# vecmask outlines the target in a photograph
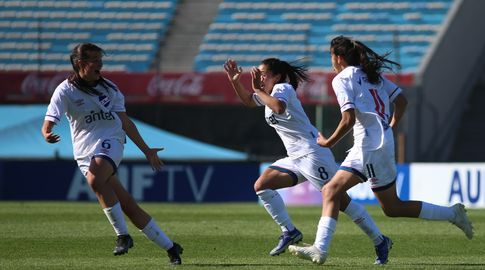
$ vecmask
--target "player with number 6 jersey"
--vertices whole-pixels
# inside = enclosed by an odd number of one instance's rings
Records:
[[[69,121],[73,146],[74,157],[87,182],[96,195],[99,203],[117,235],[116,245],[113,251],[113,255],[123,255],[134,246],[133,240],[129,233],[124,214],[126,214],[136,227],[157,245],[166,251],[171,264],[181,264],[182,247],[173,241],[162,231],[153,218],[140,207],[131,195],[121,184],[117,175],[117,169],[122,159],[126,134],[145,155],[153,170],[160,170],[163,165],[157,154],[162,148],[150,148],[144,141],[135,125],[126,113],[123,95],[115,84],[101,76],[102,62],[104,50],[93,43],[81,43],[73,48],[70,58],[74,72],[55,89],[46,113],[41,132],[48,143],[57,143],[61,138],[53,132],[54,127],[61,119],[65,115]]]
[[[277,245],[268,254],[274,256],[283,253],[290,244],[294,244],[302,240],[303,235],[295,226],[290,218],[282,198],[276,190],[282,188],[294,186],[308,180],[313,186],[319,190],[333,177],[337,168],[333,155],[329,149],[321,147],[317,144],[318,131],[310,122],[297,96],[296,90],[300,82],[308,80],[308,75],[304,66],[296,66],[275,58],[263,59],[259,67],[253,67],[251,71],[253,92],[247,91],[240,81],[242,70],[234,60],[230,59],[223,65],[229,80],[237,95],[245,105],[250,107],[265,106],[265,117],[268,124],[276,130],[287,151],[287,157],[278,160],[269,166],[255,182],[254,189],[266,210],[275,222],[279,225],[282,232]],[[378,228],[363,206],[353,202],[348,195],[341,197],[341,208],[370,238],[375,243],[383,238]]]

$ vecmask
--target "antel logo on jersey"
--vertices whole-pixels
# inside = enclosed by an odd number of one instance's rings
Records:
[[[114,115],[110,112],[105,112],[101,110],[99,112],[91,111],[91,113],[90,114],[85,116],[84,118],[86,123],[88,124],[99,120],[113,120],[115,119]]]

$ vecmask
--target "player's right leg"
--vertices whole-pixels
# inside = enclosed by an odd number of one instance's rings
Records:
[[[101,206],[105,214],[113,228],[117,236],[115,247],[113,251],[113,255],[122,255],[128,252],[129,248],[133,247],[133,240],[129,234],[121,206],[115,193],[109,184],[111,178],[113,178],[113,174],[115,169],[112,162],[109,157],[105,156],[95,157],[90,161],[89,169],[82,165],[83,161],[79,161],[81,170],[85,173],[87,181],[90,186],[96,195]]]
[[[313,245],[300,247],[291,245],[289,248],[290,252],[300,258],[310,260],[315,263],[321,264],[324,263],[327,257],[330,245],[335,231],[340,207],[341,197],[344,196],[346,191],[361,181],[352,173],[348,171],[340,169],[335,175],[330,182],[325,185],[322,190],[322,198],[323,202],[322,211],[322,215],[318,223],[316,237]]]
[[[278,244],[270,251],[269,255],[274,256],[283,253],[290,244],[295,244],[302,240],[303,236],[299,230],[295,228],[287,211],[285,204],[276,189],[294,186],[298,182],[297,175],[292,171],[284,167],[283,167],[285,159],[283,159],[276,162],[263,172],[263,173],[257,180],[254,185],[255,191],[262,203],[268,213],[276,223],[280,226],[282,233],[279,238]]]
[[[153,218],[148,213],[142,209],[132,196],[121,184],[116,176],[112,176],[109,181],[110,185],[119,199],[123,211],[137,228],[150,240],[163,249],[167,251],[167,255],[171,264],[181,264],[182,261],[180,256],[183,252],[183,248],[177,243],[171,240],[157,224]]]
[[[382,234],[372,218],[367,211],[362,205],[351,200],[351,199],[346,192],[341,198],[340,206],[340,210],[343,212],[370,238],[374,245],[376,253],[376,257],[375,264],[385,264],[388,260],[388,256],[389,252],[392,247],[392,240]]]

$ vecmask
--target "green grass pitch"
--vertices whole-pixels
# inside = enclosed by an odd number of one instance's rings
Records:
[[[345,216],[341,215],[327,261],[323,266],[299,259],[287,253],[271,258],[268,253],[278,241],[279,229],[261,206],[255,203],[235,204],[178,204],[142,203],[142,207],[149,212],[168,235],[184,247],[183,264],[175,267],[181,269],[323,269],[378,269],[383,267],[373,266],[374,250],[371,241]],[[125,255],[116,257],[111,254],[115,240],[114,233],[98,204],[90,202],[0,202],[0,269],[175,269],[169,264],[165,252],[148,240],[129,222],[129,228],[136,245]],[[485,269],[485,209],[469,209],[468,212],[475,228],[475,238],[469,241],[460,230],[447,222],[435,222],[405,218],[386,218],[378,206],[366,206],[384,234],[392,238],[394,243],[387,269]],[[320,214],[320,207],[289,207],[290,214],[295,224],[304,234],[304,242],[313,243],[317,224]]]

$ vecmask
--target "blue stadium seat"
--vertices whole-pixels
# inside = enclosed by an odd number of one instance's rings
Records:
[[[218,13],[210,27],[199,49],[199,53],[194,62],[194,69],[201,72],[219,70],[224,60],[230,57],[238,60],[242,66],[254,66],[265,57],[279,57],[286,60],[294,60],[301,56],[310,68],[316,70],[331,70],[330,59],[327,59],[329,42],[336,35],[346,35],[362,41],[380,53],[394,52],[390,58],[401,62],[403,72],[415,72],[431,44],[435,39],[454,0],[423,1],[419,0],[396,1],[356,0],[323,0],[319,1],[311,0],[288,1],[280,0],[225,0],[219,7]]]
[[[77,43],[90,41],[99,45],[107,52],[104,70],[144,72],[149,70],[158,49],[158,44],[164,37],[167,27],[173,16],[178,0],[138,1],[34,1],[30,0],[18,1],[7,0],[0,2],[0,64],[0,69],[11,70],[19,68],[23,70],[68,70],[72,69],[69,62],[69,52]]]

